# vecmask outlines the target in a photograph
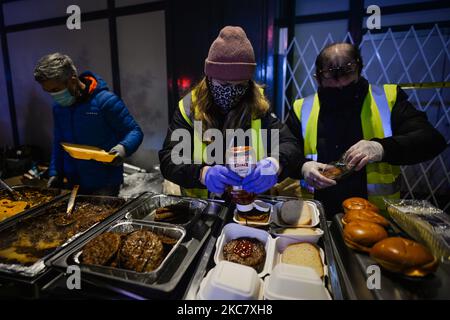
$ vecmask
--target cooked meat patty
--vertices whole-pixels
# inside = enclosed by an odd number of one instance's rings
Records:
[[[186,223],[191,219],[194,214],[190,208],[188,203],[181,202],[175,204],[169,205],[165,207],[157,208],[155,214],[154,220],[157,221],[170,222],[176,224],[182,224]]]
[[[107,232],[98,236],[85,245],[82,255],[82,262],[86,264],[100,265],[104,265],[113,260],[120,248],[121,240],[121,234],[117,233]]]
[[[265,262],[266,252],[263,243],[257,239],[253,238],[245,237],[240,238],[236,239],[230,241],[224,246],[223,251],[224,258],[229,261],[249,266],[254,268],[257,272],[261,272]]]
[[[124,268],[137,271],[135,272],[150,272],[156,269],[163,260],[163,244],[157,235],[152,232],[143,230],[135,231],[128,235],[120,251],[120,263]]]

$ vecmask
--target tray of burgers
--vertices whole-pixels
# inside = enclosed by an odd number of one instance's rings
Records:
[[[328,273],[324,250],[315,243],[302,241],[293,237],[275,237],[266,231],[233,223],[225,225],[216,243],[214,258],[215,266],[206,275],[199,287],[197,298],[202,300],[217,299],[226,299],[253,300],[266,299],[270,300],[279,299],[321,299],[330,300],[331,296],[326,285],[326,280]]]
[[[6,225],[0,226],[0,272],[28,278],[32,278],[45,271],[47,261],[53,256],[90,233],[96,226],[113,219],[120,210],[127,210],[126,201],[117,197],[87,196],[80,195],[76,197],[74,209],[69,219],[66,219],[67,197],[28,213]]]
[[[340,259],[339,263],[345,266],[341,269],[349,281],[346,282],[347,292],[352,296],[349,298],[382,299],[450,299],[450,272],[449,265],[428,243],[414,240],[409,233],[401,229],[397,223],[386,215],[382,215],[377,207],[364,198],[349,198],[343,202],[343,208],[344,214],[337,214],[334,218],[331,230],[333,237],[333,241],[338,250]],[[363,284],[368,276],[368,270],[379,270],[377,286],[374,281],[373,290]]]
[[[22,185],[12,187],[16,192],[16,196],[14,197],[9,194],[5,189],[0,189],[0,224],[2,225],[7,224],[14,220],[19,218],[24,215],[27,215],[30,210],[35,210],[50,202],[52,202],[67,194],[67,191],[63,191],[59,189],[52,189],[33,186],[26,186]]]
[[[130,210],[126,212],[117,220],[106,225],[72,248],[57,256],[52,259],[51,265],[63,272],[71,265],[78,265],[83,279],[114,292],[130,293],[149,298],[176,298],[183,279],[188,276],[186,272],[199,251],[209,236],[212,227],[216,222],[217,218],[226,208],[219,203],[184,197],[149,194]]]

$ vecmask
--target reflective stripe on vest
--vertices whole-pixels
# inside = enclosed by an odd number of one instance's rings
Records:
[[[364,101],[361,113],[361,119],[364,139],[369,140],[373,138],[382,138],[392,136],[391,121],[390,122],[391,112],[396,100],[397,90],[397,85],[390,85],[378,86],[370,85],[368,93]],[[369,200],[373,200],[381,208],[385,207],[381,197],[399,197],[400,183],[400,168],[386,163],[371,163],[366,166],[367,180],[367,189]],[[317,149],[317,139],[318,117],[320,109],[320,105],[318,95],[314,94],[303,99],[300,99],[294,102],[294,111],[301,124],[304,141],[304,149],[305,157],[317,161],[318,156]]]
[[[206,145],[202,140],[202,132],[198,132],[195,127],[193,120],[195,117],[195,113],[191,118],[191,106],[194,106],[194,114],[197,98],[194,90],[179,101],[179,108],[183,117],[190,126],[194,128],[194,146],[193,159],[195,164],[201,164],[207,161]],[[251,144],[255,151],[258,161],[265,157],[265,153],[261,131],[261,119],[255,119],[251,121]],[[191,189],[181,188],[183,196],[184,195],[192,197],[207,198],[208,196],[208,190],[203,188]],[[260,91],[263,95],[263,89],[259,88]]]

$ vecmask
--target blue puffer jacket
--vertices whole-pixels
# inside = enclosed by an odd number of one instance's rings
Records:
[[[109,90],[105,81],[98,76],[90,72],[81,73],[80,78],[91,77],[96,79],[98,85],[90,90],[89,101],[82,103],[77,103],[69,107],[63,107],[55,103],[53,107],[54,127],[54,136],[52,156],[49,171],[50,176],[58,175],[66,177],[70,184],[79,184],[82,192],[88,193],[102,188],[119,186],[123,181],[123,166],[113,166],[94,161],[78,160],[71,158],[62,148],[60,144],[62,142],[95,146],[107,151],[119,143],[125,147],[127,157],[135,152],[143,140],[143,133],[121,99]]]

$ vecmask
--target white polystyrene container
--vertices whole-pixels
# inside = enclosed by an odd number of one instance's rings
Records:
[[[218,265],[211,270],[201,283],[197,298],[201,300],[255,300],[260,299],[262,295],[263,283],[262,279],[259,278],[256,272],[253,268],[246,266],[226,261],[221,261]]]
[[[274,214],[273,206],[271,204],[264,202],[260,200],[255,200],[254,207],[257,207],[259,211],[264,209],[269,211],[269,216],[267,221],[265,222],[260,222],[248,220],[244,221],[239,220],[238,218],[238,214],[236,208],[234,211],[233,217],[233,221],[239,224],[254,227],[264,227],[269,225],[272,223]]]
[[[277,203],[274,207],[272,217],[273,215],[273,222],[280,227],[290,227],[309,228],[317,226],[320,222],[320,216],[319,218],[320,213],[319,210],[314,202],[308,201],[303,201],[303,204],[309,209],[307,210],[311,210],[312,215],[311,216],[311,222],[312,223],[304,225],[296,224],[289,225],[291,224],[287,224],[281,220],[281,207],[283,203],[281,202]],[[299,211],[303,209],[299,207]]]
[[[270,276],[266,277],[264,285],[264,298],[268,300],[331,300],[331,296],[323,284],[321,279],[314,270],[310,268],[281,263],[275,266]]]
[[[216,243],[216,250],[214,258],[214,261],[216,265],[221,261],[225,260],[223,254],[223,246],[230,241],[238,238],[245,237],[255,238],[262,242],[264,245],[266,253],[266,257],[264,265],[263,270],[257,274],[262,277],[269,273],[272,267],[273,255],[273,249],[274,241],[268,232],[258,229],[234,223],[228,223],[223,229],[221,234],[218,239]]]
[[[315,234],[313,235],[302,235],[288,234],[284,234],[283,231],[287,229],[298,229],[296,228],[276,228],[271,230],[271,232],[274,236],[282,238],[287,238],[286,241],[289,242],[291,238],[297,242],[302,242],[317,243],[321,237],[324,233],[322,229],[316,228],[313,229]],[[300,229],[304,230],[304,227]]]

